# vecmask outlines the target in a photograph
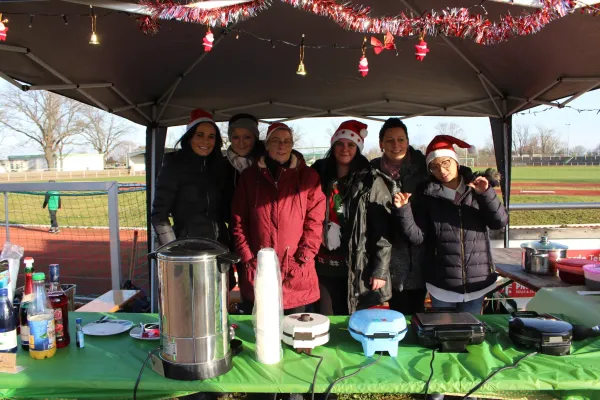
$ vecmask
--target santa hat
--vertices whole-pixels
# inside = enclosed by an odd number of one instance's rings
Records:
[[[213,124],[214,126],[215,122],[213,119],[212,114],[202,109],[196,109],[194,110],[193,110],[190,117],[190,121],[186,127],[186,131],[190,130],[192,128],[196,125],[203,122],[208,122]]]
[[[469,148],[472,146],[467,143],[461,140],[449,135],[436,135],[433,139],[428,146],[426,150],[426,161],[427,165],[434,159],[440,157],[448,157],[454,159],[458,163],[459,161],[458,156],[455,151],[453,146],[455,145],[461,148]]]
[[[346,139],[350,140],[356,144],[362,153],[364,145],[364,141],[368,133],[367,129],[367,125],[358,121],[354,120],[349,120],[342,123],[331,138],[331,146],[337,141],[341,139]]]
[[[268,141],[272,133],[278,130],[285,130],[289,131],[293,139],[293,133],[291,128],[287,125],[283,123],[276,122],[269,125],[266,136],[265,141],[266,142]]]

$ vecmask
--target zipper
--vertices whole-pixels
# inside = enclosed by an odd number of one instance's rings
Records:
[[[464,246],[464,236],[463,229],[462,212],[459,204],[459,211],[460,229],[460,233],[461,259],[461,263],[462,279],[464,292],[465,294],[467,293],[466,288],[466,277],[465,268],[464,255],[465,251]]]

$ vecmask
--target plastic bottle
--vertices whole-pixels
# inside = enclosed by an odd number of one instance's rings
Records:
[[[76,322],[76,342],[77,348],[83,348],[85,347],[84,340],[84,334],[82,328],[82,319],[77,317]]]
[[[31,257],[26,257],[24,261],[25,265],[25,283],[23,295],[20,305],[19,312],[20,338],[22,347],[25,351],[29,351],[29,330],[27,320],[27,314],[28,308],[33,296],[33,284],[32,277],[34,270],[33,264],[35,260]]]
[[[69,326],[68,319],[68,298],[62,289],[60,282],[60,273],[58,264],[52,264],[49,266],[50,284],[48,292],[48,297],[51,305],[54,310],[55,329],[56,339],[56,346],[58,349],[66,347],[70,344]]]
[[[46,294],[44,279],[45,281],[45,273],[33,273],[33,290],[34,296],[28,308],[28,324],[30,333],[29,346],[29,353],[32,358],[37,359],[51,358],[56,354],[56,345],[54,315],[54,311],[50,304]]]
[[[14,312],[12,304],[8,297],[8,292],[7,281],[4,280],[0,282],[0,353],[16,353],[18,348],[17,339],[17,333],[14,315]]]

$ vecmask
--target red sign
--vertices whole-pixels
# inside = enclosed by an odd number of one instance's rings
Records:
[[[570,258],[576,258],[589,260],[590,262],[591,263],[600,261],[600,249],[596,249],[592,250],[568,250],[566,255]]]
[[[527,298],[534,297],[536,293],[535,291],[528,288],[518,283],[514,282],[509,285],[503,289],[504,293],[510,298]]]

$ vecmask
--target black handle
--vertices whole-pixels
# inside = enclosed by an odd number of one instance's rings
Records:
[[[537,312],[533,311],[517,311],[515,312],[514,312],[510,315],[514,318],[537,318],[540,316]]]
[[[241,261],[241,259],[237,254],[233,253],[227,253],[217,256],[217,259],[219,263],[219,268],[221,272],[222,273],[223,273],[227,272],[230,268],[232,264],[235,264]]]

